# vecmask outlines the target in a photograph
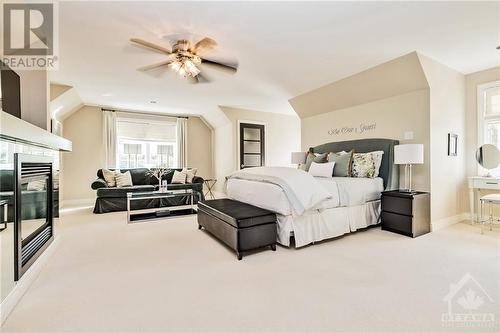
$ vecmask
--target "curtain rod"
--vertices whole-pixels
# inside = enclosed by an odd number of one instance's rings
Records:
[[[151,116],[163,116],[172,118],[176,118],[189,119],[189,117],[187,116],[180,116],[167,114],[153,113],[154,112],[149,113],[145,112],[127,111],[113,110],[114,109],[101,108],[102,111],[118,112],[122,113],[139,114]]]

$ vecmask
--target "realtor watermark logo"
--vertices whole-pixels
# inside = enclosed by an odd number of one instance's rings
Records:
[[[38,1],[16,2],[3,2],[1,10],[2,24],[2,57],[0,66],[5,65],[13,69],[28,70],[37,70],[46,69],[50,70],[57,69],[58,61],[58,5],[56,2],[44,1],[45,2]]]
[[[442,323],[445,327],[468,328],[490,328],[495,327],[496,323],[495,310],[495,302],[486,291],[472,275],[467,273],[456,283],[451,283],[449,291],[443,299],[447,304],[448,311],[442,314]]]

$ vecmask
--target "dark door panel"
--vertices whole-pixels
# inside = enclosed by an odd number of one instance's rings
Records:
[[[263,166],[265,165],[265,129],[264,125],[251,124],[245,123],[240,123],[239,132],[240,130],[240,169]]]

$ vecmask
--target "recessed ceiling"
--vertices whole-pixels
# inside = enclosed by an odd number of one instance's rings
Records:
[[[51,81],[75,87],[85,103],[119,108],[158,112],[202,114],[221,105],[271,112],[294,113],[287,100],[298,95],[413,51],[417,51],[463,73],[469,73],[499,65],[499,2],[318,2],[272,2],[86,2],[59,2],[60,69],[51,73]],[[215,81],[208,84],[190,85],[166,68],[147,73],[136,71],[138,67],[164,60],[164,56],[130,45],[129,38],[134,37],[168,45],[168,39],[187,34],[214,38],[219,45],[215,55],[236,56],[240,66],[236,75],[227,75],[207,69],[206,73]]]

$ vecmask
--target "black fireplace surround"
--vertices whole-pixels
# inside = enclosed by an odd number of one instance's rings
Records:
[[[51,157],[16,153],[14,156],[14,241],[15,246],[14,250],[15,260],[15,280],[19,280],[21,277],[51,243],[54,239],[53,220],[54,216],[53,191],[53,161]],[[33,192],[37,192],[37,201],[44,203],[39,205],[36,216],[27,215],[25,207],[33,204],[32,200]]]

